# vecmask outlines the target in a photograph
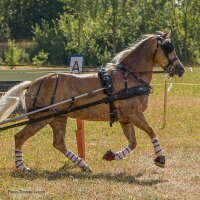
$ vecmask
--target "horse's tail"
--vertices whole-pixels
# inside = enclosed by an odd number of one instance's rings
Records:
[[[0,122],[1,122],[7,118],[16,108],[20,102],[21,101],[24,108],[25,106],[25,94],[24,90],[28,88],[30,85],[31,81],[26,81],[17,85],[12,88],[7,92],[4,95],[0,100]]]

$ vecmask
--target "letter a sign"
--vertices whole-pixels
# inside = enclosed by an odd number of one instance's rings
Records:
[[[74,55],[71,57],[70,64],[70,69],[71,73],[80,73],[82,72],[83,62],[83,55]]]

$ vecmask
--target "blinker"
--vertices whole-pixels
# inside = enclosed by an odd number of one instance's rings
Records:
[[[172,43],[168,41],[163,44],[162,45],[162,49],[164,50],[167,55],[173,52],[174,51],[174,47]]]

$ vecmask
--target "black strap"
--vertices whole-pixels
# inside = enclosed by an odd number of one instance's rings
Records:
[[[128,88],[128,84],[127,77],[129,73],[129,72],[126,68],[124,64],[121,63],[117,64],[117,69],[118,67],[123,75],[124,79],[124,84],[126,90]]]
[[[111,96],[112,95],[113,85],[111,76],[110,76],[106,70],[107,69],[101,68],[98,72],[98,74],[101,80],[102,84],[105,89],[104,88],[104,93],[109,96]],[[109,103],[110,113],[110,125],[112,128],[112,124],[117,121],[117,111],[116,107],[115,107],[113,102],[111,102]]]
[[[101,82],[104,88],[105,88],[104,91],[105,94],[110,95],[112,94],[113,86],[112,80],[110,75],[108,73],[105,68],[101,68],[98,72],[98,74],[101,80]]]
[[[117,110],[115,106],[114,105],[113,101],[112,100],[109,104],[110,112],[110,127],[112,127],[112,124],[118,120]]]
[[[37,92],[33,103],[33,109],[32,107],[33,111],[35,108],[36,102],[39,95],[40,90],[42,85],[45,78],[45,76],[41,81]]]
[[[56,76],[56,82],[55,86],[54,91],[51,102],[51,106],[54,102],[55,96],[57,89],[58,84],[58,80],[59,78],[57,73]]]
[[[157,37],[157,46],[154,52],[153,57],[153,61],[155,64],[155,56],[157,52],[160,42]]]
[[[139,76],[138,73],[129,71],[125,66],[124,64],[120,63],[116,65],[118,69],[119,68],[120,69],[124,76],[125,88],[126,88],[127,81],[126,83],[127,79],[125,79],[129,73],[130,74],[135,78],[133,79],[135,79],[139,82],[144,84],[148,86],[148,87],[152,89],[150,85]]]

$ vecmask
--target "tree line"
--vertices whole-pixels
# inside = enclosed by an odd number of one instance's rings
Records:
[[[69,63],[70,56],[74,54],[83,54],[85,57],[85,64],[89,66],[99,66],[109,62],[114,55],[128,46],[144,34],[154,33],[157,31],[171,31],[172,35],[172,40],[176,48],[177,54],[184,63],[191,64],[200,64],[200,53],[199,49],[200,33],[200,0],[50,0],[0,0],[0,39],[1,43],[0,56],[0,63],[10,64],[31,63],[38,65],[44,64],[60,65]]]

